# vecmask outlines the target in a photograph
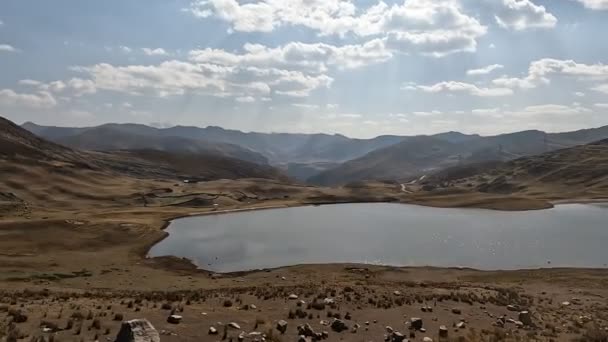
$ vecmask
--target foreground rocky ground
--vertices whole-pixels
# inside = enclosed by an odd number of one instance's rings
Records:
[[[189,290],[146,291],[113,289],[61,289],[61,280],[38,280],[31,283],[28,290],[13,289],[0,292],[0,336],[7,340],[90,341],[114,340],[123,321],[144,318],[149,320],[159,333],[162,341],[305,341],[325,340],[330,341],[399,341],[406,339],[413,341],[605,341],[608,336],[608,307],[605,271],[549,270],[509,272],[481,272],[469,270],[411,269],[333,265],[299,266],[239,275],[218,275],[195,272],[176,274],[163,285],[176,284],[178,279],[184,283],[204,283],[204,288]],[[76,274],[94,284],[97,274]]]

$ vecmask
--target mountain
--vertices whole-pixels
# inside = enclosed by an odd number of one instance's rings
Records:
[[[309,183],[323,185],[338,185],[360,180],[407,180],[443,169],[455,166],[492,161],[507,161],[526,156],[535,155],[565,147],[590,143],[598,137],[608,138],[608,126],[593,129],[562,133],[547,133],[535,130],[525,131],[486,137],[475,135],[466,136],[455,132],[451,132],[430,136],[423,136],[412,138],[407,138],[397,144],[370,152],[364,156],[344,163],[334,168],[322,172],[308,179]]]
[[[538,155],[519,158],[511,161],[487,165],[478,164],[473,167],[460,167],[443,170],[422,180],[420,184],[428,189],[441,188],[462,188],[487,193],[510,194],[516,193],[525,194],[532,194],[537,197],[542,196],[553,198],[574,198],[578,196],[592,198],[603,198],[608,190],[608,138],[600,141],[545,153]]]
[[[281,172],[272,167],[226,156],[217,152],[194,149],[189,152],[170,152],[159,150],[136,149],[125,151],[102,152],[92,151],[84,151],[63,146],[41,138],[6,119],[0,117],[0,157],[4,162],[5,170],[12,170],[16,172],[17,168],[36,166],[47,168],[49,172],[55,173],[76,174],[80,171],[93,171],[125,177],[173,179],[192,179],[211,180],[215,179],[260,178],[283,180],[288,179]],[[105,135],[107,131],[98,136],[110,140],[114,138],[124,138],[124,134],[111,129],[111,133],[117,135]],[[98,133],[97,129],[80,133]],[[133,136],[135,140],[140,138],[148,136]]]
[[[28,130],[40,136],[50,140],[78,147],[94,147],[100,149],[107,150],[106,145],[110,143],[96,132],[91,137],[87,132],[102,129],[106,131],[120,132],[124,134],[140,136],[191,139],[186,145],[186,150],[196,144],[192,141],[204,141],[209,147],[213,144],[221,144],[225,147],[217,149],[225,150],[226,144],[239,146],[245,150],[254,151],[262,155],[273,164],[298,163],[342,162],[362,156],[376,149],[392,145],[401,141],[406,137],[392,136],[382,136],[371,139],[352,139],[342,135],[314,134],[262,133],[249,133],[212,126],[205,128],[182,126],[160,129],[143,125],[133,124],[107,124],[102,126],[81,128],[42,126],[29,122],[22,126]],[[137,144],[138,147],[149,149],[159,145],[167,145],[149,138],[146,142],[150,146],[143,146],[144,142]],[[234,153],[228,156],[245,158]],[[111,143],[115,147],[120,147],[121,143]],[[125,147],[133,144],[124,142]],[[251,157],[246,160],[255,161]]]
[[[163,135],[160,130],[143,125],[127,124],[122,125],[110,124],[89,128],[69,128],[40,126],[28,122],[22,126],[35,134],[63,145],[82,150],[110,151],[117,150],[136,150],[145,149],[163,151],[174,153],[201,154],[213,154],[267,165],[268,161],[263,155],[237,145],[226,143],[211,142],[198,139],[191,139],[182,137]]]

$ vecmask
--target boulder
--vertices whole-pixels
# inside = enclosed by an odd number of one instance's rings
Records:
[[[413,317],[410,320],[410,325],[412,329],[419,330],[423,327],[423,321],[421,318]]]
[[[423,340],[423,342],[433,342],[433,339],[429,337],[424,337]]]
[[[347,325],[342,321],[338,319],[334,319],[334,320],[331,324],[331,329],[336,332],[338,332],[338,333],[348,329]]]
[[[531,326],[533,325],[531,315],[529,311],[521,311],[518,316],[518,320],[521,321],[524,325]]]
[[[520,309],[518,305],[507,305],[507,310],[510,311],[514,311],[512,312],[519,311],[520,311]]]
[[[218,330],[214,327],[212,325],[209,329],[208,334],[211,335],[216,335],[218,334]]]
[[[288,322],[284,320],[281,320],[277,322],[277,324],[276,329],[283,334],[286,332],[287,328]]]
[[[458,315],[462,314],[462,310],[459,308],[452,308],[452,310],[451,310],[453,314],[457,314]]]
[[[403,342],[405,339],[405,337],[402,333],[398,332],[394,332],[392,335],[392,342]]]
[[[457,322],[456,327],[458,329],[462,329],[466,327],[466,323],[462,321],[458,323]]]
[[[160,342],[160,337],[158,332],[147,319],[135,319],[133,320],[123,322],[121,328],[116,337],[115,342]]]
[[[183,317],[179,315],[171,315],[167,318],[167,322],[173,324],[179,324],[181,321]]]
[[[231,322],[227,325],[231,328],[239,330],[241,329],[240,325],[235,322]]]
[[[439,337],[446,338],[448,337],[448,329],[445,325],[441,325],[439,328]]]
[[[297,300],[298,298],[299,297],[295,294],[290,294],[288,297],[288,299],[293,300]]]

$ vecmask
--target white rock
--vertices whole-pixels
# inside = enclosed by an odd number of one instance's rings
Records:
[[[241,329],[240,325],[235,322],[231,322],[227,325],[231,328],[237,329]]]
[[[295,294],[290,294],[288,298],[288,299],[293,300],[299,299],[297,298],[299,297]]]

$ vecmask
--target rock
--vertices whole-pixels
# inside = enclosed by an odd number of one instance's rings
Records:
[[[392,335],[392,341],[395,342],[403,342],[405,338],[405,337],[402,333],[398,332],[394,332]]]
[[[211,335],[216,335],[218,334],[218,330],[214,327],[212,325],[209,329],[208,334]]]
[[[179,315],[171,315],[167,318],[167,322],[171,324],[179,324],[181,321],[183,317]]]
[[[520,310],[518,305],[507,305],[507,310],[509,311],[513,311],[513,312],[517,311],[521,311]]]
[[[451,310],[453,314],[455,314],[460,315],[462,312],[460,308],[452,308],[452,310]]]
[[[572,304],[568,301],[565,301],[560,304],[563,306],[569,306]]]
[[[347,325],[342,321],[338,319],[334,319],[334,320],[331,324],[331,328],[338,333],[348,329]]]
[[[324,326],[329,326],[330,324],[330,322],[326,320],[322,320],[321,319],[320,324]]]
[[[457,329],[462,329],[466,327],[466,323],[461,321],[462,322],[457,323],[456,326]]]
[[[445,325],[441,325],[439,328],[439,337],[446,338],[448,337],[448,329]]]
[[[310,337],[316,335],[310,324],[307,323],[307,324],[300,326],[297,327],[298,333],[299,335],[303,335],[306,337]]]
[[[257,308],[257,306],[253,304],[249,305],[249,308],[253,310],[256,310]]]
[[[392,334],[394,331],[395,330],[391,327],[390,326],[386,326],[386,328],[385,328],[387,332],[387,333]]]
[[[293,300],[297,300],[298,298],[299,297],[295,294],[290,294],[288,297],[288,299]]]
[[[366,321],[364,324],[367,326],[369,326],[370,323],[368,322],[370,321]]]
[[[325,331],[324,331],[321,333],[322,339],[326,339],[329,338],[329,332]]]
[[[519,328],[523,328],[524,327],[524,323],[520,321],[515,321],[515,325]]]
[[[518,316],[518,320],[522,322],[523,322],[524,325],[531,326],[533,325],[531,315],[529,311],[521,311]]]
[[[306,304],[307,303],[303,300],[299,300],[296,305],[299,307],[300,307]]]
[[[345,320],[351,320],[352,318],[351,314],[350,313],[346,313],[344,317]]]
[[[301,335],[299,336],[297,341],[300,342],[308,342],[307,338],[305,336]]]
[[[230,322],[228,325],[228,327],[239,330],[241,329],[240,325],[235,322]]]
[[[429,337],[424,337],[423,340],[423,342],[433,342],[433,339]]]
[[[419,330],[423,327],[423,321],[421,318],[413,317],[410,320],[410,327],[411,325],[412,329]]]
[[[160,342],[160,337],[157,331],[148,320],[144,319],[136,319],[124,322],[123,321],[121,328],[116,337],[115,342]]]
[[[239,342],[243,342],[245,338],[245,334],[246,333],[242,332],[238,335],[237,339]]]
[[[425,331],[426,333],[426,329],[424,328],[420,328],[419,331],[424,333]]]
[[[288,322],[284,320],[281,320],[277,322],[277,324],[276,329],[283,334],[286,332],[288,324]]]
[[[330,305],[335,303],[335,299],[331,298],[326,298],[323,300],[324,304],[329,305]]]
[[[400,296],[401,294],[401,292],[399,291],[395,291],[392,293],[396,296]]]

